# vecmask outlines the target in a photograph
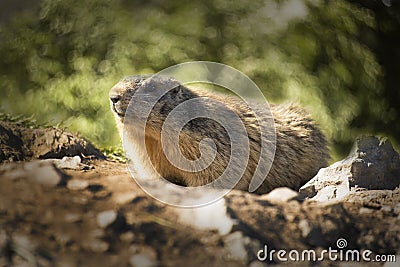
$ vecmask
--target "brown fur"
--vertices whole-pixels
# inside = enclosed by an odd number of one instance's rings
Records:
[[[122,137],[124,116],[129,103],[136,89],[140,86],[147,83],[152,90],[167,83],[172,84],[174,88],[156,104],[147,121],[146,128],[146,151],[136,151],[140,156],[148,155],[158,174],[147,172],[151,176],[159,175],[175,183],[187,186],[199,186],[207,184],[218,178],[223,172],[228,164],[231,150],[229,138],[224,128],[214,121],[206,119],[196,119],[188,123],[180,133],[179,145],[182,153],[187,159],[194,160],[200,158],[199,145],[200,141],[207,137],[213,139],[217,148],[216,157],[210,166],[199,172],[187,172],[173,166],[164,155],[161,143],[161,128],[168,113],[181,103],[187,100],[200,96],[212,98],[222,102],[237,114],[244,123],[249,138],[250,150],[250,156],[244,175],[235,187],[236,189],[247,190],[259,160],[261,139],[259,123],[266,123],[266,118],[256,118],[254,112],[242,101],[236,98],[223,96],[196,89],[190,89],[169,78],[152,79],[150,84],[147,76],[132,76],[123,79],[111,89],[110,96],[112,109],[114,113],[119,131]],[[322,133],[316,126],[314,122],[304,110],[294,105],[271,105],[271,111],[274,119],[276,131],[276,150],[271,169],[263,184],[257,189],[256,193],[266,193],[275,188],[286,186],[296,190],[316,174],[319,169],[327,164],[328,155],[326,142]],[[134,163],[137,170],[148,169],[139,158]],[[214,106],[205,104],[204,108],[214,112]],[[134,137],[127,137],[131,143],[140,142]]]

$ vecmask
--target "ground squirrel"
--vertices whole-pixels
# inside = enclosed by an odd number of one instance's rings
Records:
[[[124,119],[128,105],[137,88],[151,81],[148,90],[157,90],[157,86],[168,83],[173,84],[173,89],[163,96],[154,107],[146,123],[145,143],[147,152],[138,150],[133,163],[139,175],[157,177],[161,176],[170,181],[183,186],[199,186],[207,184],[220,176],[228,164],[231,145],[225,129],[215,121],[204,118],[197,118],[186,124],[179,136],[179,146],[182,154],[189,160],[197,160],[200,156],[199,144],[203,138],[211,138],[215,143],[217,152],[213,162],[208,168],[197,172],[187,172],[176,167],[168,161],[163,152],[161,141],[161,128],[168,114],[181,103],[203,95],[220,100],[238,115],[244,124],[249,138],[250,154],[246,169],[242,177],[234,188],[246,191],[258,162],[260,155],[260,136],[258,123],[263,123],[263,119],[257,121],[253,112],[239,99],[232,97],[221,97],[220,95],[187,87],[170,78],[144,75],[124,77],[111,89],[109,97],[112,110],[114,114],[119,132],[122,138]],[[289,187],[296,190],[316,174],[320,168],[327,165],[328,151],[325,138],[308,114],[302,109],[292,104],[284,104],[280,105],[271,105],[271,111],[275,123],[276,133],[276,150],[271,169],[262,185],[255,192],[261,194],[266,193],[277,187]],[[157,172],[152,168],[143,164],[143,157],[148,156]],[[128,136],[128,141],[133,143],[138,142],[134,136]]]

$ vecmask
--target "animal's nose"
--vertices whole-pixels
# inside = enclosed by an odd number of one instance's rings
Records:
[[[117,95],[112,95],[114,96],[110,96],[110,99],[113,104],[115,104],[120,101],[121,97]]]

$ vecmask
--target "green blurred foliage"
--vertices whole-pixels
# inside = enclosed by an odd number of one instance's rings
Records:
[[[120,143],[108,102],[108,91],[122,76],[143,73],[154,73],[172,65],[193,60],[206,60],[220,62],[239,69],[253,79],[271,102],[297,101],[307,108],[320,124],[332,144],[332,154],[334,158],[342,157],[347,153],[355,137],[361,134],[380,134],[399,142],[400,128],[397,123],[399,116],[399,94],[395,94],[397,87],[392,86],[400,79],[394,66],[381,59],[386,55],[378,52],[388,44],[381,40],[382,36],[389,37],[398,33],[392,28],[399,25],[399,19],[392,10],[398,10],[398,6],[387,7],[380,3],[372,7],[356,1],[251,1],[239,1],[207,0],[199,2],[153,0],[149,1],[105,0],[74,1],[70,0],[41,0],[39,13],[14,16],[12,20],[0,28],[0,90],[1,95],[0,106],[3,112],[32,115],[40,121],[61,122],[73,131],[78,131],[96,144],[104,147]],[[382,28],[377,18],[385,13],[392,14],[387,20],[388,28]],[[300,8],[300,15],[283,18],[279,16],[290,14],[290,8]]]

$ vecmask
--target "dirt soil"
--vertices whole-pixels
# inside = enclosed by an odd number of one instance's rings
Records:
[[[137,185],[124,164],[106,159],[95,149],[90,154],[83,145],[75,151],[68,149],[71,145],[70,139],[88,145],[78,137],[66,138],[67,142],[60,146],[57,142],[38,142],[46,146],[47,152],[33,153],[24,138],[3,123],[0,127],[1,153],[3,163],[0,167],[0,266],[242,266],[291,265],[314,266],[384,266],[382,262],[368,262],[322,261],[282,262],[275,255],[271,260],[259,261],[256,254],[267,245],[269,250],[275,249],[296,250],[312,249],[319,252],[330,247],[337,249],[337,240],[343,238],[347,243],[344,249],[353,249],[361,251],[371,250],[371,258],[379,254],[400,255],[400,189],[353,192],[347,199],[322,204],[297,198],[275,201],[266,195],[261,196],[234,190],[224,198],[225,208],[214,212],[225,212],[234,223],[229,233],[221,233],[216,229],[200,229],[193,224],[180,220],[180,209],[163,204],[146,195]],[[49,151],[58,157],[80,155],[86,168],[60,169],[51,162],[41,160],[31,161],[43,155],[49,155]],[[58,130],[52,129],[47,136],[55,136],[59,140]],[[400,266],[399,257],[396,262],[386,266]],[[9,163],[18,160],[26,160],[21,162]]]

